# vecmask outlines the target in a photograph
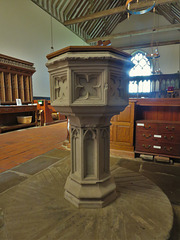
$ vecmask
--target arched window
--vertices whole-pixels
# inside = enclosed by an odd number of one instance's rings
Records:
[[[147,58],[144,52],[137,51],[139,52],[135,52],[132,56],[131,61],[136,65],[130,70],[129,75],[132,76],[144,76],[151,75],[151,66],[150,62]]]
[[[146,56],[145,52],[139,51],[137,51],[132,54],[132,56],[131,61],[136,65],[130,70],[129,75],[130,77],[137,76],[147,76],[151,75],[152,70],[151,68],[151,64],[147,57]],[[148,80],[142,80],[137,83],[137,81],[130,81],[129,86],[129,91],[130,93],[143,92],[150,92],[150,80],[146,79]]]

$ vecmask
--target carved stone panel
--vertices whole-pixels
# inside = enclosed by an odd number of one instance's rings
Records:
[[[84,130],[84,134],[83,138],[84,144],[84,168],[85,166],[84,173],[84,177],[90,177],[95,176],[95,163],[97,160],[97,155],[95,154],[96,150],[96,144],[97,146],[96,139],[96,130],[90,129],[86,130]]]
[[[94,103],[98,101],[98,102],[103,103],[104,99],[103,84],[104,86],[104,75],[103,70],[101,71],[94,71],[91,69],[87,72],[79,70],[77,72],[76,70],[72,71],[72,83],[73,89],[72,87],[73,92],[72,93],[73,97],[72,101],[74,102],[72,103],[82,103],[80,102],[87,103]]]
[[[102,171],[109,174],[110,169],[109,168],[109,159],[110,151],[109,153],[110,145],[109,147],[110,139],[110,133],[109,126],[103,129],[101,129],[101,135],[103,147],[102,149],[104,149],[103,155],[102,157],[104,160],[104,171]]]
[[[109,165],[109,140],[110,136],[109,131],[109,126],[103,127],[85,127],[81,128],[73,126],[73,123],[71,126],[71,146],[72,152],[71,150],[72,158],[72,173],[73,177],[77,180],[78,179],[83,181],[89,179],[97,181],[105,177],[109,176],[110,172]],[[83,168],[82,165],[82,161],[83,163]],[[83,145],[83,150],[82,148]]]
[[[55,100],[57,99],[61,100],[61,99],[65,98],[67,90],[67,78],[65,75],[60,77],[55,77]]]
[[[80,128],[73,128],[72,126],[71,130],[71,134],[72,152],[71,151],[72,157],[72,173],[75,174],[80,177],[80,150],[79,146],[81,145],[80,130]]]
[[[128,79],[125,73],[121,72],[116,70],[117,71],[110,71],[109,76],[109,103],[112,105],[118,105],[121,100],[125,100],[128,99],[128,83]]]
[[[55,75],[52,75],[51,78],[51,83],[53,87],[52,86],[52,91],[54,91],[50,94],[52,95],[51,97],[53,101],[57,101],[62,102],[65,100],[67,100],[69,96],[68,92],[68,88],[67,73],[68,72],[64,71],[59,73]]]
[[[119,74],[111,73],[110,74],[110,89],[109,94],[110,98],[115,98],[113,99],[121,98],[123,93],[122,89],[121,76]]]
[[[99,156],[101,159],[99,169],[99,175],[100,179],[104,177],[105,177],[106,174],[109,174],[110,169],[109,168],[109,154],[110,156],[109,149],[109,145],[110,135],[109,126],[102,128],[100,128],[100,134],[99,139],[100,137],[99,146],[99,152],[100,152]]]

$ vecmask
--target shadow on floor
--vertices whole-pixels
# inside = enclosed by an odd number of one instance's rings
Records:
[[[170,240],[180,240],[180,164],[176,163],[172,165],[165,163],[159,163],[155,162],[143,161],[140,159],[129,159],[119,158],[118,164],[120,166],[131,170],[140,173],[152,181],[158,186],[162,189],[169,199],[172,205],[174,213],[174,223],[172,231]]]

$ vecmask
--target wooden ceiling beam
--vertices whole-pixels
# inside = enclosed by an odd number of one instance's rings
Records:
[[[100,18],[111,15],[121,13],[126,11],[126,6],[124,5],[122,6],[121,6],[114,8],[98,12],[91,14],[85,15],[87,16],[80,17],[73,19],[65,21],[63,24],[66,26],[82,22],[87,21],[93,20],[99,18]],[[154,0],[152,2],[152,0],[150,1],[145,1],[137,3],[135,3],[131,4],[131,10],[134,10],[138,8],[146,8],[152,6],[154,4]],[[156,0],[156,6],[160,4],[164,4],[173,2],[177,2],[180,0]]]
[[[171,24],[173,25],[169,25],[157,27],[153,29],[154,28],[138,30],[134,31],[130,31],[116,34],[114,34],[103,37],[96,38],[87,40],[86,42],[89,43],[96,42],[100,40],[109,40],[119,38],[130,37],[134,36],[141,35],[151,34],[155,32],[164,32],[169,31],[180,30],[180,24]]]
[[[153,43],[152,45],[152,43],[138,44],[127,45],[127,46],[116,48],[119,50],[124,50],[144,48],[152,47],[163,46],[169,45],[180,44],[180,40],[174,40],[170,41],[161,41],[157,43]]]

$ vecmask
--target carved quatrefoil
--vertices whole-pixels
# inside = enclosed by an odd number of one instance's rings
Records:
[[[55,101],[56,99],[60,99],[60,100],[65,98],[67,93],[68,86],[67,85],[67,77],[65,74],[64,76],[56,77],[55,78]]]
[[[119,76],[117,75],[111,74],[110,77],[110,90],[109,94],[111,97],[118,98],[122,97],[121,94],[122,94],[122,90],[123,90],[121,86],[121,80]]]
[[[98,74],[76,74],[76,78],[75,93],[75,99],[86,99],[86,100],[94,98],[101,98],[101,90],[100,92],[101,87],[100,74],[96,73]]]

